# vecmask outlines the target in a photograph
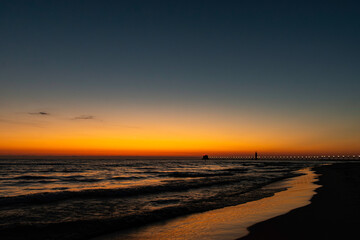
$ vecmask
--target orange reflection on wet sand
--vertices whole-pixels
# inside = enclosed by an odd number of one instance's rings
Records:
[[[172,239],[185,239],[190,240],[194,239],[198,240],[205,239],[235,239],[247,235],[247,228],[254,224],[286,213],[293,209],[301,207],[309,204],[311,197],[315,194],[314,190],[320,186],[315,183],[317,175],[309,169],[304,169],[299,171],[305,174],[303,175],[268,185],[264,188],[287,188],[287,190],[276,193],[274,196],[265,198],[247,203],[192,215],[152,225],[128,232],[120,232],[97,238],[99,240],[118,240],[123,239],[136,240],[145,239],[149,240]]]

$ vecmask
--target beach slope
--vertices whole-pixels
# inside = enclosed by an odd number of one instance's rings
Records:
[[[358,234],[358,229],[360,221],[360,163],[335,163],[337,164],[323,166],[315,168],[316,173],[321,174],[318,183],[323,186],[316,190],[317,194],[312,199],[310,205],[293,210],[288,213],[254,225],[249,228],[250,234],[240,239],[245,240],[277,239],[275,240],[296,239],[351,239]]]

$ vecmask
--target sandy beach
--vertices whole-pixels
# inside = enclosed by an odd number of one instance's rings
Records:
[[[316,190],[317,194],[312,199],[310,205],[292,210],[288,213],[254,225],[249,228],[250,234],[240,239],[245,240],[275,239],[279,240],[284,239],[351,239],[358,235],[358,230],[360,211],[360,193],[359,189],[360,177],[360,163],[338,163],[332,165],[322,166],[315,169],[316,173],[321,174],[318,183],[323,186]]]
[[[310,204],[310,198],[314,195],[315,189],[321,186],[313,183],[317,180],[317,174],[308,168],[296,172],[302,175],[276,182],[263,187],[260,191],[273,190],[276,192],[271,196],[237,205],[213,210],[177,218],[163,222],[153,224],[134,230],[118,232],[96,238],[93,240],[119,240],[123,239],[140,240],[166,240],[170,239],[175,240],[219,240],[233,240],[241,236],[246,236],[248,232],[247,228],[257,223],[286,213],[293,209]],[[255,191],[250,194],[257,194]]]

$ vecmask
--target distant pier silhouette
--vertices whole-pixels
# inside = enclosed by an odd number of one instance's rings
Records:
[[[255,151],[254,155],[203,155],[202,158],[204,160],[211,159],[228,160],[226,159],[233,160],[360,160],[360,155],[260,155],[256,152]]]
[[[202,159],[205,160],[209,159],[208,155],[204,154],[206,155],[203,155]]]

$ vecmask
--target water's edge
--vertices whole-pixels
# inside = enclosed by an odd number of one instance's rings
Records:
[[[321,162],[248,161],[222,160],[210,160],[206,161],[196,160],[119,161],[112,160],[86,161],[67,160],[61,161],[46,160],[42,161],[21,160],[14,162],[5,160],[0,162],[0,235],[6,239],[60,239],[64,240],[87,239],[115,232],[134,230],[138,233],[140,228],[144,228],[158,224],[162,225],[175,219],[185,218],[198,213],[205,213],[213,210],[226,208],[269,197],[287,188],[285,184],[277,184],[282,180],[303,174],[297,170],[325,164]],[[277,187],[268,187],[272,182]]]
[[[314,183],[317,181],[317,174],[309,168],[296,171],[302,175],[281,180],[262,187],[259,191],[268,191],[273,194],[259,199],[254,199],[244,203],[233,206],[212,210],[201,213],[196,213],[186,216],[155,223],[126,231],[122,231],[98,237],[93,239],[100,240],[141,239],[192,239],[196,240],[207,239],[236,239],[244,236],[248,234],[247,228],[255,224],[277,216],[282,215],[294,209],[310,204],[310,200],[315,193],[315,189],[321,186]]]

